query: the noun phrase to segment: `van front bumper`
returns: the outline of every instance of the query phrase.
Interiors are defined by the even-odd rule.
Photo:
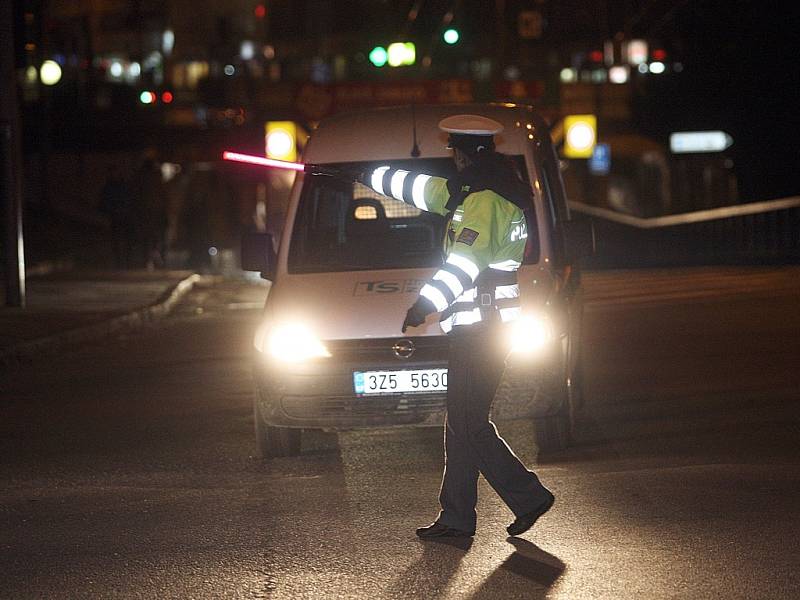
[[[447,368],[447,338],[443,336],[428,336],[417,338],[333,341],[325,343],[332,357],[293,364],[276,363],[256,352],[254,372],[258,390],[257,402],[261,418],[269,425],[283,427],[344,429],[366,427],[442,425],[445,408],[446,392],[405,393],[384,395],[359,395],[355,393],[353,375],[354,371],[383,370],[431,369]],[[410,339],[417,350],[407,359],[398,357],[391,348],[399,339]]]

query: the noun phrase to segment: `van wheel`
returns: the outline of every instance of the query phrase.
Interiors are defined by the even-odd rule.
[[[296,456],[300,454],[301,446],[301,429],[277,427],[267,425],[261,415],[257,401],[254,401],[254,415],[256,444],[258,455],[263,459],[281,457]]]
[[[544,452],[558,451],[566,448],[570,439],[570,421],[568,413],[564,410],[556,414],[534,418],[534,429],[535,441],[539,451]]]
[[[569,413],[569,422],[570,432],[574,433],[576,428],[577,418],[577,413],[582,406],[584,401],[583,378],[583,367],[582,360],[579,358],[573,368],[567,380],[567,401]]]

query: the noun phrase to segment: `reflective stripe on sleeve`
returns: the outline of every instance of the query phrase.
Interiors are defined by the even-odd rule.
[[[435,278],[431,280],[428,283],[440,291],[444,296],[448,306],[454,302],[456,298],[456,296],[450,288],[444,281]]]
[[[456,275],[446,270],[439,270],[432,279],[442,281],[450,289],[456,299],[463,293],[464,287]]]
[[[474,283],[470,276],[462,269],[452,264],[445,263],[440,270],[440,272],[445,271],[451,274],[458,279],[461,285],[462,289],[466,290],[472,287]]]
[[[507,260],[498,263],[490,264],[489,268],[495,269],[503,271],[516,271],[521,265],[520,261],[511,260]]]
[[[443,293],[435,287],[427,283],[420,289],[420,295],[426,298],[432,302],[438,312],[445,310],[449,305],[449,304]]]
[[[466,290],[465,290],[463,294],[457,298],[457,302],[468,302],[476,300],[477,296],[477,288],[472,287]]]
[[[390,188],[390,192],[392,197],[398,200],[403,200],[403,187],[404,181],[409,172],[404,170],[398,170],[392,174]]]
[[[460,311],[455,313],[450,317],[453,321],[453,325],[469,325],[482,321],[482,316],[479,307],[468,311]]]
[[[387,165],[376,168],[371,175],[370,184],[373,189],[380,194],[386,195],[383,188],[383,179],[384,175],[391,167]]]
[[[460,269],[467,274],[471,281],[474,282],[480,272],[479,267],[471,260],[465,257],[455,253],[451,253],[447,258],[446,262]]]
[[[427,183],[431,178],[431,176],[423,174],[419,174],[414,179],[412,187],[411,200],[416,207],[422,210],[428,210],[425,200],[424,190]]]
[[[445,333],[449,333],[455,325],[471,325],[482,320],[481,310],[476,308],[468,311],[461,311],[449,316],[448,318],[440,322],[440,326]]]
[[[521,312],[521,307],[512,307],[508,308],[503,308],[499,309],[500,314],[502,322],[507,322],[515,320],[518,318]]]

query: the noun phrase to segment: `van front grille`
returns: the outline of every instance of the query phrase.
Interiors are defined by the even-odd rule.
[[[282,401],[282,408],[289,417],[299,419],[322,419],[328,421],[379,420],[390,419],[398,424],[420,422],[432,414],[444,411],[446,395],[438,393],[424,394],[365,397],[343,396],[324,397],[316,396],[283,396]]]

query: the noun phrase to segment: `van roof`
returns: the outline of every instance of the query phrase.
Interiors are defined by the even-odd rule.
[[[505,154],[516,155],[523,154],[525,146],[531,139],[548,136],[548,127],[544,119],[529,106],[512,104],[442,104],[438,105],[415,105],[412,112],[412,105],[379,108],[340,114],[323,120],[311,136],[304,152],[304,161],[317,164],[333,162],[348,162],[408,159],[412,155],[414,122],[415,122],[418,147],[422,158],[451,156],[451,151],[447,149],[447,134],[438,129],[438,122],[445,117],[457,114],[479,114],[503,123],[504,130],[495,137],[497,151]]]

